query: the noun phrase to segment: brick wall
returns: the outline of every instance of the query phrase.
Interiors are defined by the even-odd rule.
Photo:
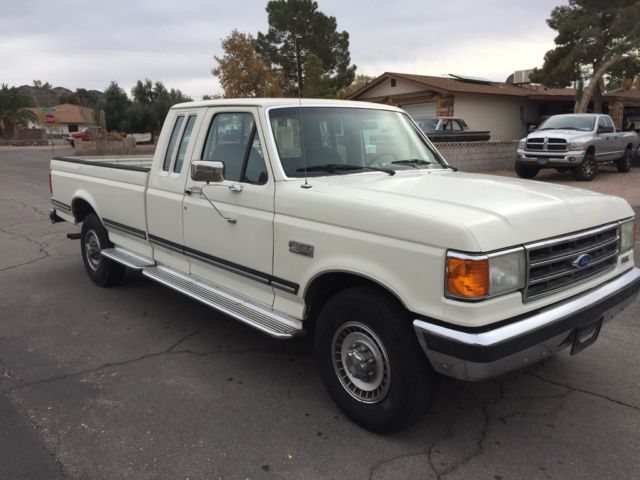
[[[487,142],[435,143],[435,145],[438,150],[450,164],[456,167],[461,171],[476,172],[488,171],[513,168],[516,157],[517,141],[504,141],[494,142],[491,141]]]

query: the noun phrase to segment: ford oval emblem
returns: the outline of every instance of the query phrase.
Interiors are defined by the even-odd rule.
[[[590,264],[592,260],[592,256],[588,254],[583,254],[579,256],[572,262],[573,266],[581,269],[586,267]]]

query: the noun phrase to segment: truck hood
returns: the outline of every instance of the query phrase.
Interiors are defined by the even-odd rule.
[[[585,229],[634,215],[626,200],[577,188],[520,179],[447,171],[425,171],[399,172],[394,176],[372,173],[310,178],[311,188],[301,189],[299,181],[287,182],[276,208],[277,212],[326,223],[439,247],[486,252]]]
[[[527,139],[539,138],[543,139],[546,137],[561,138],[566,140],[569,142],[585,136],[585,140],[593,138],[593,132],[589,131],[581,131],[566,129],[555,129],[549,130],[535,131],[528,135]]]

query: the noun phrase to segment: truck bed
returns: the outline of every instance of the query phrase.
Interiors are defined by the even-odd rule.
[[[74,157],[55,157],[51,163],[52,200],[61,218],[74,223],[80,207],[75,203],[78,198],[87,203],[100,217],[111,234],[117,236],[122,225],[127,226],[129,236],[133,233],[141,239],[146,240],[146,230],[145,195],[153,156]]]

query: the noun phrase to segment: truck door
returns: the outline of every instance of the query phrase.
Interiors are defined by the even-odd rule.
[[[596,150],[596,157],[600,162],[612,159],[615,156],[614,151],[615,149],[614,140],[610,130],[611,130],[606,121],[606,117],[602,116],[597,116],[597,129],[595,142]]]
[[[274,180],[265,157],[263,134],[256,108],[235,108],[231,110],[218,107],[206,110],[202,132],[192,158],[196,160],[221,161],[224,165],[224,183],[208,184],[188,178],[185,191],[192,192],[184,196],[183,211],[183,222],[185,253],[190,261],[190,273],[269,307],[273,304],[274,295],[272,285],[274,195]],[[197,193],[200,188],[204,194]]]

